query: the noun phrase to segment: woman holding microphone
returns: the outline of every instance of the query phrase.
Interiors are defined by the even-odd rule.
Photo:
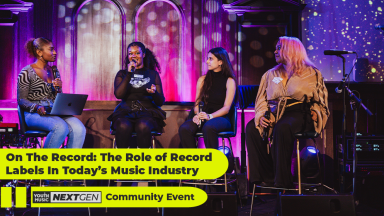
[[[34,39],[30,39],[25,46],[27,51],[30,56],[36,58],[35,62],[24,67],[19,74],[17,84],[17,98],[18,104],[24,113],[27,126],[31,129],[41,130],[49,132],[44,143],[44,148],[60,148],[60,147],[68,135],[67,148],[82,148],[85,138],[86,130],[82,122],[74,116],[46,116],[46,109],[52,108],[57,93],[61,93],[62,85],[62,81],[58,78],[54,78],[52,69],[47,63],[56,61],[56,52],[50,40],[42,37]]]

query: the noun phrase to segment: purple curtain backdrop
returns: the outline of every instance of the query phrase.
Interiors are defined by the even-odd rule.
[[[150,49],[154,52],[161,67],[161,72],[160,76],[162,80],[164,93],[165,97],[167,101],[178,101],[182,100],[182,92],[183,88],[190,89],[189,83],[185,83],[185,85],[182,89],[181,75],[182,76],[184,72],[182,68],[183,55],[182,40],[185,40],[182,35],[184,18],[175,6],[174,4],[164,1],[154,1],[142,6],[138,12],[137,20],[135,20],[137,29],[136,30],[136,40],[142,42]]]
[[[114,4],[107,1],[99,0],[93,0],[80,8],[80,13],[76,16],[77,28],[77,64],[76,73],[74,76],[76,93],[84,94],[88,94],[88,100],[116,100],[113,93],[114,89],[113,84],[116,73],[121,67],[122,56],[121,37],[121,16],[118,9]]]

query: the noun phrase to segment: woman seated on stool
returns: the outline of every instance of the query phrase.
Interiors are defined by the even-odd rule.
[[[280,37],[275,50],[275,58],[278,65],[265,73],[262,77],[255,103],[255,118],[248,123],[246,127],[246,140],[249,162],[249,170],[250,182],[258,184],[262,186],[275,186],[281,188],[293,188],[293,179],[291,173],[291,158],[295,139],[294,134],[299,132],[308,131],[315,131],[320,133],[325,126],[329,114],[328,105],[328,93],[324,83],[323,78],[320,72],[308,58],[306,51],[299,39],[292,37]],[[264,130],[268,130],[267,127],[273,128],[273,138],[269,144],[267,139],[262,140],[262,135]],[[272,112],[270,120],[264,117],[266,111]]]
[[[134,42],[128,45],[127,50],[128,54],[125,59],[126,69],[118,72],[115,78],[114,85],[114,93],[117,99],[123,99],[113,112],[108,118],[112,122],[111,129],[116,130],[116,143],[118,148],[127,148],[131,145],[130,141],[133,132],[137,132],[137,143],[139,148],[149,148],[151,145],[151,131],[157,131],[161,132],[165,125],[164,121],[166,117],[166,113],[159,107],[163,105],[165,99],[163,93],[161,80],[159,75],[160,67],[158,62],[152,52],[148,49],[140,42]]]
[[[203,132],[205,147],[218,149],[218,132],[227,131],[231,130],[231,123],[228,114],[232,107],[233,109],[236,90],[236,82],[232,66],[229,59],[227,51],[223,48],[219,47],[218,48],[214,48],[209,51],[207,60],[208,70],[207,74],[199,78],[197,84],[196,98],[193,118],[183,123],[179,129],[179,134],[181,141],[181,146],[184,148],[196,148],[196,144],[194,136],[198,130],[201,121],[201,131]],[[199,102],[205,102],[201,112],[199,114]]]
[[[46,63],[50,62],[54,62],[56,58],[56,52],[50,40],[41,37],[39,38],[29,40],[26,44],[26,49],[29,55],[37,59],[34,63],[23,68],[18,77],[17,88],[17,96],[18,104],[24,111],[26,125],[31,129],[40,130],[49,132],[44,143],[44,148],[60,148],[60,147],[68,135],[67,148],[82,148],[85,138],[86,130],[82,122],[74,116],[46,116],[46,108],[52,108],[57,93],[61,93],[62,85],[62,81],[58,78],[54,79],[51,67]]]

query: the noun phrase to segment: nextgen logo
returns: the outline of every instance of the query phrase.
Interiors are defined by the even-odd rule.
[[[80,191],[72,192],[68,191],[62,192],[33,192],[33,203],[101,203],[101,192]]]

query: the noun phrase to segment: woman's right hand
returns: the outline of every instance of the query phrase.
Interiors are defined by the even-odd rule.
[[[200,124],[200,120],[198,116],[199,115],[195,115],[193,118],[193,122],[198,125]]]
[[[260,122],[259,122],[261,126],[265,128],[269,126],[271,122],[271,121],[267,119],[263,116],[260,118]]]
[[[133,67],[135,71],[136,66],[136,62],[135,61],[131,61],[128,65],[128,72],[131,72],[132,70]]]
[[[46,113],[44,106],[39,106],[38,105],[37,112],[40,116],[47,114]]]

